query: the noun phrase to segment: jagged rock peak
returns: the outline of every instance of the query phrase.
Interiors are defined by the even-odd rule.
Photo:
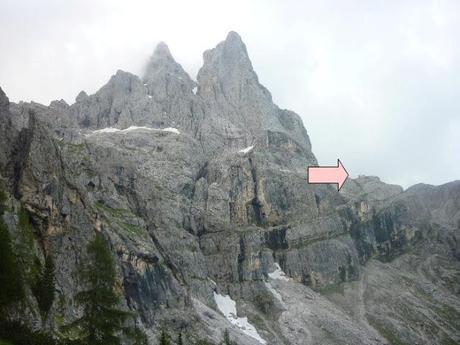
[[[160,42],[155,49],[147,65],[142,79],[147,89],[148,94],[153,96],[158,101],[166,100],[168,96],[175,98],[179,97],[180,98],[185,94],[189,95],[195,84],[179,63],[175,61],[168,47],[164,42]]]
[[[189,84],[190,88],[193,88],[193,83],[191,79],[179,63],[176,62],[165,42],[160,42],[156,47],[146,66],[144,74],[142,78],[145,83],[149,84],[152,88],[154,84],[164,84],[165,78],[168,79],[171,77],[177,82]]]
[[[168,46],[165,42],[162,41],[157,44],[157,45],[152,56],[152,59],[170,59],[174,60]]]
[[[139,79],[139,77],[129,72],[128,72],[118,69],[115,75],[112,75],[110,79],[108,84],[112,83],[115,84],[123,84],[131,82],[134,79]]]
[[[203,55],[204,62],[202,67],[199,71],[197,77],[201,92],[199,93],[204,97],[219,97],[219,93],[223,95],[225,99],[223,102],[229,102],[237,106],[241,97],[254,99],[261,97],[265,99],[261,103],[271,104],[271,95],[259,82],[257,75],[254,70],[245,45],[238,33],[230,31],[225,40],[219,43],[215,48],[205,51]]]
[[[246,47],[239,34],[231,30],[224,41],[218,44],[215,48],[205,51],[203,55],[204,63],[203,69],[210,65],[223,65],[229,68],[237,68],[239,69],[253,71],[252,66]]]
[[[5,93],[0,86],[0,110],[7,109],[9,105],[9,100]]]
[[[166,43],[160,42],[156,47],[147,64],[143,78],[145,80],[149,80],[152,76],[157,74],[161,70],[178,70],[180,65],[175,61]]]
[[[239,47],[244,49],[245,51],[246,49],[241,37],[238,33],[234,31],[230,31],[227,35],[226,39],[224,42],[229,46]]]
[[[50,102],[50,107],[57,108],[68,108],[69,106],[67,102],[63,99],[59,99],[61,100],[54,100]]]
[[[76,102],[81,102],[85,100],[89,97],[87,93],[83,90],[77,95],[76,100]]]

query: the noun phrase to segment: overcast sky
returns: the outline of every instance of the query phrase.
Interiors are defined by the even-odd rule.
[[[333,165],[339,157],[352,177],[362,174],[380,176],[383,181],[408,186],[420,182],[439,184],[460,178],[460,1],[387,0],[357,1],[234,1],[137,1],[53,0],[37,1],[1,0],[0,5],[0,85],[12,101],[35,101],[46,104],[55,99],[65,99],[70,105],[81,89],[93,94],[119,69],[139,74],[156,44],[165,40],[176,59],[194,79],[202,63],[202,52],[225,38],[228,31],[235,30],[242,36],[260,80],[272,93],[274,101],[281,107],[296,111],[302,118],[311,138],[313,150],[321,164]]]

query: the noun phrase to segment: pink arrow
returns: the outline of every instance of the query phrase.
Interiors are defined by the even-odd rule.
[[[348,173],[343,166],[340,160],[338,159],[336,167],[332,166],[320,167],[311,167],[313,166],[308,167],[308,183],[313,184],[325,184],[334,183],[336,184],[339,191],[343,185],[348,177]]]

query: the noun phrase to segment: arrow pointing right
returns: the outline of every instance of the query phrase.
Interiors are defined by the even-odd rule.
[[[348,173],[343,166],[340,160],[338,158],[336,167],[332,166],[320,167],[318,166],[314,167],[312,166],[308,167],[308,184],[330,184],[332,183],[337,184],[338,192],[348,178]]]

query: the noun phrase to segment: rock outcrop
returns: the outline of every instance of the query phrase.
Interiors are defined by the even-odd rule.
[[[57,100],[46,106],[35,103],[10,104],[0,89],[0,172],[10,207],[4,216],[14,237],[19,207],[29,211],[35,233],[37,255],[42,261],[46,253],[54,257],[56,264],[57,301],[41,327],[55,328],[57,318],[72,322],[81,312],[73,301],[81,286],[75,274],[78,264],[86,259],[85,246],[98,230],[109,240],[116,263],[124,307],[138,313],[137,324],[146,331],[152,344],[156,343],[156,334],[163,325],[192,339],[205,338],[217,342],[226,327],[239,344],[404,344],[446,344],[460,341],[460,244],[460,181],[440,186],[416,185],[405,191],[400,187],[386,184],[374,177],[361,177],[349,181],[340,193],[330,186],[307,184],[306,167],[317,164],[306,129],[297,113],[277,108],[267,89],[260,84],[240,36],[232,31],[222,43],[204,53],[204,64],[194,82],[172,56],[166,44],[160,42],[141,77],[119,70],[94,96],[81,92],[72,106]],[[245,316],[257,331],[258,338],[226,319],[214,296],[229,295],[236,303],[239,318]],[[25,313],[32,323],[39,324],[33,313]]]

